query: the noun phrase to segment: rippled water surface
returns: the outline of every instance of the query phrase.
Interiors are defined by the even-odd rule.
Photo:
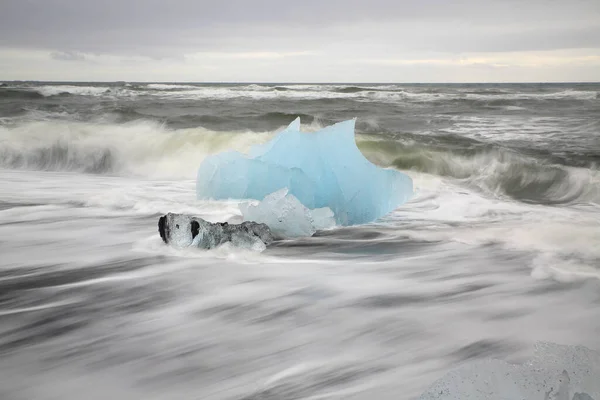
[[[258,85],[5,83],[0,89],[0,393],[1,399],[372,399],[415,398],[447,371],[468,361],[490,357],[519,362],[529,358],[536,340],[600,348],[600,85]],[[261,254],[225,248],[208,252],[176,251],[163,245],[157,230],[158,217],[167,211],[193,214],[214,222],[237,219],[240,213],[236,202],[202,202],[195,199],[195,173],[204,156],[228,149],[242,150],[266,141],[298,115],[307,131],[357,116],[357,142],[364,155],[378,165],[401,169],[413,178],[417,195],[408,203],[374,224],[322,231],[310,238],[277,242]]]

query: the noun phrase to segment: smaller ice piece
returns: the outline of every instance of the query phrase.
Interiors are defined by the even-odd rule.
[[[521,365],[513,364],[498,360],[484,360],[465,365],[451,372],[436,382],[421,396],[418,400],[463,400],[467,399],[488,400],[522,399],[557,400],[600,400],[600,353],[582,346],[566,346],[543,342],[536,344],[533,359]]]
[[[252,148],[248,155],[235,152],[225,152],[206,158],[199,167],[197,178],[197,196],[201,199],[249,199],[262,200],[268,195],[284,188],[308,209],[317,209],[327,207],[333,211],[337,225],[353,225],[371,222],[389,213],[409,199],[413,193],[413,184],[411,178],[396,170],[379,168],[365,158],[356,145],[354,137],[355,119],[341,122],[312,133],[300,132],[300,122],[299,117],[269,142]]]
[[[284,188],[266,196],[261,202],[252,202],[242,203],[240,207],[244,220],[267,224],[274,236],[281,238],[287,238],[307,236],[312,236],[317,230],[321,230],[333,227],[336,224],[333,213],[328,207],[310,210],[306,207],[295,197],[288,193],[288,189]]]

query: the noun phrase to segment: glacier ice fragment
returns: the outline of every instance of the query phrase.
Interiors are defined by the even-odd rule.
[[[301,132],[299,117],[285,129],[267,143],[253,147],[247,155],[235,152],[225,152],[206,158],[199,167],[197,178],[197,197],[201,199],[249,199],[262,200],[268,195],[284,188],[309,209],[329,208],[334,214],[336,223],[340,225],[353,225],[371,222],[389,213],[409,199],[413,193],[413,184],[411,178],[396,170],[379,168],[365,158],[356,145],[354,137],[355,119],[341,122],[312,133]]]
[[[321,230],[333,227],[336,224],[333,213],[328,207],[311,210],[306,207],[295,197],[288,193],[288,189],[284,188],[268,195],[261,202],[255,203],[242,203],[240,207],[244,220],[257,222],[266,224],[271,230],[276,237],[287,238],[306,236],[312,236],[317,230]]]
[[[465,400],[469,399],[488,400],[520,399],[543,400],[572,400],[593,399],[600,400],[600,353],[581,346],[566,346],[549,343],[538,343],[532,360],[521,365],[513,364],[498,360],[486,360],[469,364],[449,373],[431,386],[419,399],[424,400]]]

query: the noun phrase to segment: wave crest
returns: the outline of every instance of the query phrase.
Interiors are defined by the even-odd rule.
[[[41,99],[45,97],[37,91],[33,90],[21,89],[16,89],[0,87],[0,99]]]
[[[153,177],[194,179],[199,164],[206,155],[229,149],[244,151],[253,144],[265,142],[272,133],[238,132],[217,132],[202,128],[171,130],[158,123],[138,120],[130,123],[122,124],[95,124],[91,123],[50,121],[23,124],[13,128],[0,127],[0,167],[14,169],[25,169],[59,171],[71,171],[101,174],[113,174]]]
[[[243,98],[249,98],[257,100],[275,100],[279,99],[306,100],[334,99],[338,100],[375,101],[390,103],[451,103],[495,106],[512,105],[516,102],[535,102],[594,101],[598,99],[599,93],[593,88],[570,88],[558,87],[551,91],[540,91],[533,88],[518,91],[507,88],[503,89],[495,88],[455,87],[451,86],[439,88],[425,86],[395,85],[380,85],[302,84],[290,85],[242,84],[220,85],[161,83],[139,84],[129,84],[123,85],[111,83],[99,85],[57,84],[21,85],[1,87],[0,96],[16,96],[15,91],[20,92],[19,96],[30,96],[34,93],[40,94],[41,98],[59,96],[122,97],[152,96],[176,99],[204,99],[225,100]]]
[[[366,141],[358,144],[364,154],[374,162],[404,170],[410,170],[457,179],[470,186],[496,195],[505,196],[524,202],[544,204],[559,204],[575,202],[600,202],[600,174],[595,170],[551,164],[511,151],[488,147],[464,150],[441,150],[419,145],[404,145],[397,142],[385,141]]]
[[[0,147],[0,162],[2,166],[14,169],[21,169],[73,171],[98,174],[108,173],[114,170],[115,164],[115,158],[111,149],[99,147],[89,147],[74,145],[64,141],[58,141],[46,147],[42,146],[25,149],[21,149],[7,146]]]

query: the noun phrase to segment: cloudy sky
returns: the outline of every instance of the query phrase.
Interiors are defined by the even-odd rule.
[[[0,80],[182,81],[323,82],[433,82],[600,81],[600,0],[212,0],[0,0]]]

